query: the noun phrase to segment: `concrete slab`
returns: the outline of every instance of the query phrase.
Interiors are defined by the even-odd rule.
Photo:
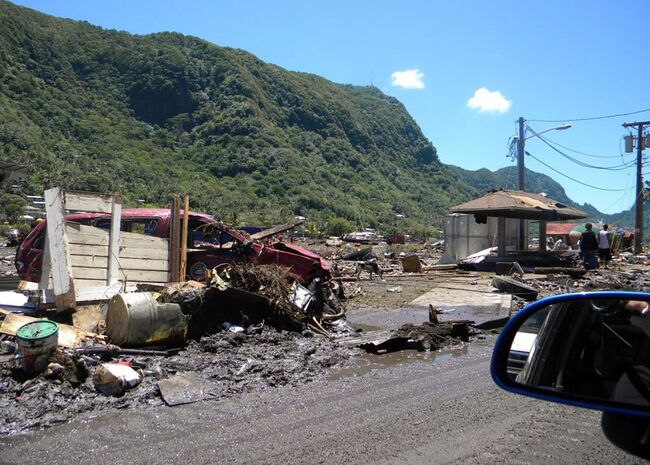
[[[486,323],[497,322],[494,326],[498,326],[509,318],[512,301],[512,296],[508,294],[499,294],[491,285],[491,275],[483,277],[471,276],[457,276],[446,278],[438,282],[431,281],[433,288],[414,300],[399,309],[383,311],[371,309],[356,310],[348,313],[348,318],[352,324],[360,326],[366,330],[393,330],[404,324],[419,324],[428,320],[429,304],[444,312],[439,317],[439,321],[459,320],[473,320],[477,325]]]
[[[431,290],[409,303],[405,308],[411,311],[418,311],[428,313],[429,305],[443,312],[438,317],[439,321],[460,320],[473,320],[477,325],[497,320],[507,319],[510,315],[512,296],[508,294],[500,294],[494,291],[488,280],[483,279],[479,280],[469,278],[464,281],[456,280],[449,282],[440,283]]]

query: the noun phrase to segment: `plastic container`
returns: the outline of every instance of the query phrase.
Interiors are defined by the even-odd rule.
[[[188,318],[182,313],[179,304],[169,303],[161,304],[156,301],[152,293],[125,293],[115,295],[109,302],[106,320],[106,332],[114,344],[125,347],[134,347],[152,345],[160,346],[177,347],[184,344],[188,328]]]
[[[59,327],[57,323],[49,320],[41,320],[28,323],[20,327],[16,332],[16,346],[22,365],[24,371],[30,374],[37,374],[45,370],[48,364],[51,354],[57,350]]]

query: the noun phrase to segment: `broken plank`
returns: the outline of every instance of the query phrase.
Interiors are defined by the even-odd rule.
[[[422,271],[450,271],[458,269],[458,265],[456,264],[438,264],[434,265],[423,265],[422,267]]]
[[[89,212],[112,213],[113,196],[89,192],[75,191],[67,191],[65,194],[65,207],[69,210]]]
[[[132,292],[137,290],[136,285],[128,283],[119,283],[113,286],[105,286],[104,281],[89,281],[79,280],[80,285],[78,289],[75,289],[76,300],[80,303],[93,303],[108,300],[116,294],[122,292]],[[46,308],[51,307],[54,302],[54,296],[51,290],[40,290],[40,297],[41,307]],[[83,282],[87,282],[87,286],[83,286]]]
[[[492,286],[498,289],[499,291],[515,295],[529,301],[533,301],[537,298],[538,290],[526,284],[513,279],[499,276],[495,276],[492,280]]]
[[[46,230],[50,266],[53,286],[57,308],[62,309],[75,308],[75,300],[74,285],[65,226],[64,194],[60,188],[56,187],[44,192],[46,211],[46,218],[48,226]]]
[[[100,228],[95,228],[86,226],[82,229],[67,226],[66,229],[69,244],[100,246],[108,246],[110,241],[108,232]],[[162,247],[167,246],[167,239],[136,233],[126,233],[122,232],[119,243],[120,247],[146,247],[155,246]]]
[[[178,197],[173,197],[171,204],[171,218],[169,250],[169,281],[174,282],[179,281],[180,265],[180,236],[181,230],[179,201]]]
[[[251,235],[251,239],[255,240],[259,240],[267,238],[285,231],[293,229],[303,223],[304,220],[296,219],[294,221],[277,226],[255,233]]]
[[[118,268],[120,265],[119,261],[120,245],[122,201],[121,194],[117,193],[112,197],[111,214],[111,224],[109,238],[109,245],[108,262],[107,267],[108,269],[106,285],[112,285],[118,283]]]
[[[141,248],[137,247],[120,247],[120,259],[127,258],[151,259],[168,261],[169,253],[167,241],[156,247]]]
[[[183,216],[181,228],[181,241],[179,273],[179,281],[184,281],[185,279],[187,267],[187,251],[188,233],[189,211],[189,196],[186,195],[184,199]]]
[[[166,282],[167,280],[167,270],[160,271],[148,270],[136,270],[123,268],[119,270],[118,279],[124,281]],[[108,270],[100,268],[80,267],[73,267],[73,272],[77,279],[106,280]]]
[[[535,274],[565,274],[575,278],[580,278],[588,271],[582,268],[562,267],[535,267],[534,270]]]
[[[168,271],[168,260],[158,260],[135,258],[119,258],[118,280],[122,269],[123,270]],[[71,255],[71,260],[73,267],[73,272],[76,279],[83,277],[74,272],[76,267],[81,267],[106,269],[108,265],[108,258],[104,256],[93,256]]]

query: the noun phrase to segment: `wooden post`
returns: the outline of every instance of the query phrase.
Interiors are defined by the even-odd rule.
[[[57,309],[75,309],[76,305],[74,284],[65,228],[64,193],[59,187],[45,190],[44,195],[46,210],[47,230],[47,241],[55,300]]]
[[[107,286],[111,286],[119,282],[119,242],[121,226],[121,210],[122,204],[121,193],[115,193],[113,197],[111,209],[111,225],[109,238],[108,257]]]
[[[183,218],[181,233],[180,265],[179,281],[181,282],[185,281],[186,272],[187,264],[187,255],[188,233],[189,211],[189,196],[186,195],[184,199]]]
[[[170,282],[177,282],[180,270],[179,262],[180,254],[180,221],[179,200],[177,196],[172,199],[171,208],[170,241],[170,255],[169,259],[170,269]]]
[[[498,217],[497,232],[497,256],[501,257],[505,256],[506,250],[505,251],[506,235],[506,217]]]
[[[546,241],[547,243],[547,222],[544,220],[539,220],[539,253],[543,253],[547,251]]]

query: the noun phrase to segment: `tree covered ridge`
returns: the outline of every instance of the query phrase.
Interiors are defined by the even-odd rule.
[[[424,232],[439,228],[440,219],[450,206],[468,200],[483,190],[463,180],[469,177],[440,163],[434,146],[428,141],[401,103],[374,87],[340,85],[311,74],[292,72],[263,62],[245,51],[221,47],[197,38],[169,32],[141,36],[100,28],[87,23],[55,18],[0,0],[0,158],[30,165],[31,171],[24,193],[36,193],[50,185],[105,192],[122,191],[128,204],[165,205],[172,194],[190,194],[192,208],[225,217],[234,213],[242,222],[269,225],[302,214],[322,225],[337,219],[368,227],[380,227],[386,231]]]

